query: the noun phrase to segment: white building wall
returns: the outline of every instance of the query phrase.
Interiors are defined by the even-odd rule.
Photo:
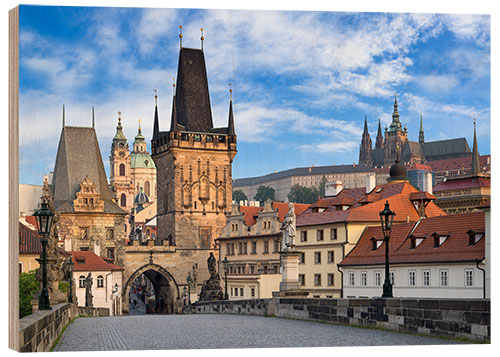
[[[422,266],[423,265],[394,265],[390,266],[390,271],[395,273],[394,280],[393,293],[394,297],[433,298],[483,298],[483,278],[482,271],[478,270],[474,263],[464,263],[462,264],[438,264]],[[383,285],[385,277],[384,266],[359,267],[347,267],[343,268],[343,297],[347,298],[352,297],[382,297]],[[473,272],[473,287],[466,287],[465,270],[470,268]],[[440,286],[440,270],[448,270],[448,286]],[[416,274],[416,286],[409,286],[409,271],[413,270]],[[423,282],[424,270],[430,271],[430,286],[424,286]],[[379,271],[381,275],[380,287],[375,285],[375,272]],[[362,272],[366,272],[367,278],[367,286],[361,286],[361,276]],[[354,272],[354,286],[349,285],[350,272]]]
[[[106,308],[110,308],[110,315],[113,315],[113,300],[120,305],[117,311],[121,311],[121,300],[120,302],[122,287],[122,271],[93,271],[91,274],[93,281],[92,287],[93,303],[93,307]],[[78,271],[73,273],[74,282],[76,289],[76,293],[78,300],[78,306],[85,306],[85,296],[86,288],[79,288],[79,280],[80,276],[88,277],[88,271]],[[98,276],[103,276],[103,287],[98,287],[97,280]],[[113,296],[113,288],[116,282],[118,285],[118,292]]]

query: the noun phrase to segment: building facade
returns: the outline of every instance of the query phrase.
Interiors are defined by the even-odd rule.
[[[296,243],[297,249],[300,253],[299,266],[299,282],[302,289],[308,292],[310,297],[342,297],[342,273],[337,266],[356,245],[367,226],[380,226],[379,212],[383,210],[386,200],[396,213],[395,222],[417,221],[422,217],[429,217],[446,214],[432,202],[436,198],[426,192],[420,192],[407,181],[405,168],[401,163],[391,166],[391,174],[390,181],[383,185],[373,185],[373,181],[367,180],[366,188],[347,189],[337,186],[335,191],[328,196],[314,203],[310,208],[297,218],[297,230]]]
[[[485,218],[484,211],[466,214],[432,217],[413,222],[393,225],[389,248],[390,266],[390,279],[393,284],[393,296],[398,297],[427,298],[483,298],[486,277],[483,272],[485,265]],[[384,270],[385,254],[384,239],[380,227],[370,227],[365,230],[356,246],[340,264],[343,275],[344,297],[381,297],[385,274]]]
[[[227,223],[222,232],[220,237],[216,239],[220,250],[219,255],[220,259],[219,264],[220,276],[224,276],[223,265],[222,261],[226,260],[228,272],[227,278],[229,299],[270,298],[273,291],[279,291],[279,285],[281,281],[280,262],[280,252],[282,248],[282,232],[280,228],[289,209],[286,203],[266,201],[263,207],[233,205],[231,212],[227,217]],[[294,204],[296,215],[300,215],[310,205],[302,204]]]
[[[460,138],[430,142],[425,142],[422,114],[420,118],[419,142],[415,142],[408,140],[408,134],[406,126],[402,126],[398,110],[398,105],[396,96],[395,95],[391,125],[385,128],[383,142],[381,125],[379,119],[377,138],[375,148],[372,147],[372,143],[368,129],[367,120],[365,115],[364,130],[362,136],[359,154],[359,165],[363,164],[370,167],[389,167],[397,158],[406,164],[418,163],[423,164],[428,161],[471,156],[471,151],[465,138]]]
[[[126,138],[123,132],[123,128],[121,122],[121,117],[119,117],[115,135],[112,142],[110,157],[110,183],[115,200],[121,208],[130,214],[135,205],[134,204],[135,197],[142,191],[147,197],[149,203],[156,202],[156,167],[154,162],[147,150],[147,144],[139,126],[138,131],[133,144],[132,152],[129,152],[129,146]],[[129,215],[126,218],[126,232],[130,233]]]
[[[114,260],[116,264],[123,265],[125,240],[125,217],[127,213],[116,204],[113,198],[106,176],[97,138],[94,127],[75,127],[63,125],[55,165],[52,183],[50,189],[52,202],[59,219],[56,223],[60,242],[66,251],[91,251]]]

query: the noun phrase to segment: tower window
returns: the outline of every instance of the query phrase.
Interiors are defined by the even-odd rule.
[[[119,169],[119,175],[121,176],[125,176],[125,166],[122,162],[122,164],[120,164]]]
[[[145,193],[149,198],[150,194],[150,185],[149,181],[146,181],[145,184],[144,191],[145,189]]]
[[[123,192],[120,197],[120,205],[121,207],[125,207],[126,205],[126,196]]]

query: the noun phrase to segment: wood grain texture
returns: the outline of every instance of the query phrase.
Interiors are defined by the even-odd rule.
[[[9,119],[9,207],[9,290],[9,348],[19,351],[19,301],[18,297],[19,285],[19,246],[18,239],[19,193],[19,6],[9,11]]]

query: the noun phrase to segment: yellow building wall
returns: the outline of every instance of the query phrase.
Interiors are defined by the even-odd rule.
[[[39,265],[39,264],[35,259],[39,258],[39,254],[19,254],[19,262],[21,265],[21,272],[25,273],[31,271],[38,269]]]

